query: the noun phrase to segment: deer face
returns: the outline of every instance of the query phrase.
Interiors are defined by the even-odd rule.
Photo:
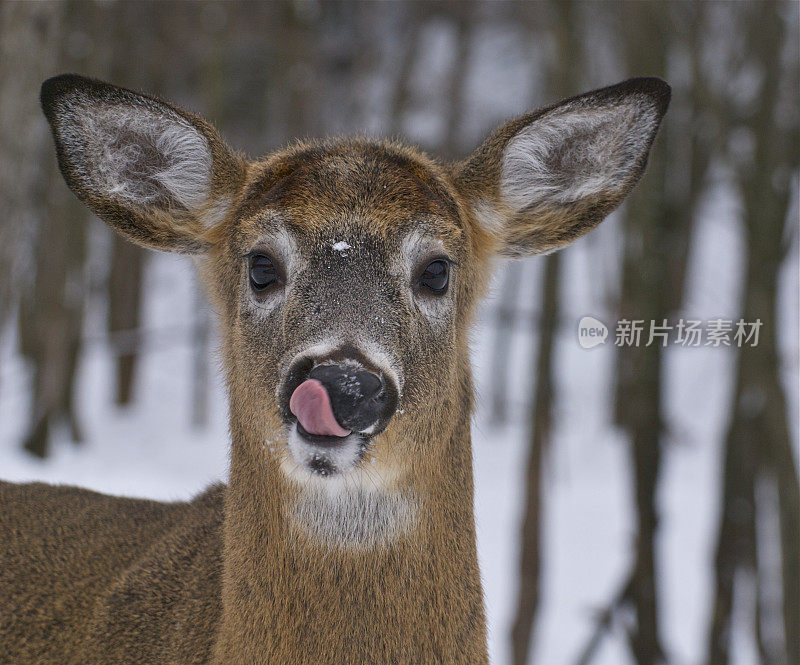
[[[556,250],[590,230],[618,205],[640,177],[669,97],[669,87],[655,79],[633,79],[509,121],[495,132],[466,161],[444,168],[416,150],[388,142],[345,140],[298,147],[249,163],[228,149],[211,126],[187,112],[160,101],[78,76],[60,76],[43,84],[42,101],[56,141],[60,166],[69,186],[95,212],[131,240],[155,248],[200,255],[201,268],[220,313],[232,408],[249,441],[266,441],[274,461],[299,483],[330,482],[373,464],[383,471],[379,478],[403,478],[426,467],[435,476],[454,454],[468,459],[468,452],[452,447],[452,432],[469,419],[470,380],[466,338],[469,318],[487,277],[486,265],[492,253],[520,256]]]
[[[462,265],[470,258],[469,234],[450,181],[434,165],[400,147],[367,142],[342,142],[282,154],[254,167],[216,261],[237,268],[225,272],[234,278],[223,286],[232,324],[229,331],[238,367],[246,365],[250,392],[279,413],[290,453],[283,466],[292,474],[336,475],[349,472],[367,457],[384,465],[372,442],[396,422],[423,416],[453,382],[457,347],[458,313],[465,296],[459,285]]]

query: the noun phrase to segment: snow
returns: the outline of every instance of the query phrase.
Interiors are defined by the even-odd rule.
[[[345,241],[339,241],[331,245],[333,250],[342,254],[347,251],[351,249],[351,245],[350,245]]]

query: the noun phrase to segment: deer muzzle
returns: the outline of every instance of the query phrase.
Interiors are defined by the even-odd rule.
[[[303,361],[304,367],[294,368],[288,374],[294,378],[284,394],[289,396],[286,412],[296,421],[298,433],[309,443],[323,448],[336,446],[342,443],[353,433],[365,439],[383,430],[387,425],[397,407],[398,392],[392,380],[379,370],[369,365],[365,359],[341,358],[335,360],[330,358]]]

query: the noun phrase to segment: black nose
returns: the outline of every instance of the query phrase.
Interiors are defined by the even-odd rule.
[[[335,418],[342,427],[358,432],[377,424],[381,420],[386,418],[390,400],[389,392],[382,377],[364,369],[346,364],[327,364],[317,366],[309,373],[308,378],[320,381],[328,393]]]

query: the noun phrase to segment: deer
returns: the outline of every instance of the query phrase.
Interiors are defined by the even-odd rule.
[[[221,355],[229,402],[230,462],[228,483],[213,485],[190,502],[167,503],[109,496],[74,487],[0,482],[0,663],[71,664],[473,664],[488,663],[485,613],[476,544],[470,427],[474,401],[468,342],[470,324],[497,256],[522,257],[556,251],[596,227],[638,183],[670,97],[669,85],[657,78],[636,78],[580,95],[507,121],[461,162],[443,162],[397,140],[361,137],[299,142],[256,161],[228,148],[213,125],[166,100],[67,73],[44,81],[40,102],[53,133],[58,163],[69,188],[98,216],[126,238],[145,247],[191,255],[218,317]]]

